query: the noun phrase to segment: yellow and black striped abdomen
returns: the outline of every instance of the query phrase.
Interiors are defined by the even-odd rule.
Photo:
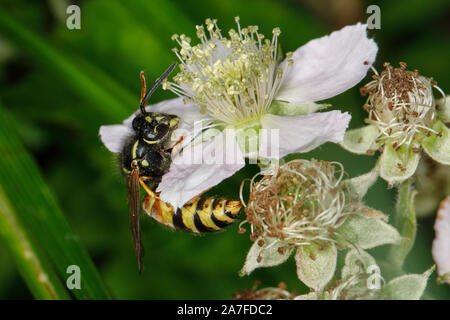
[[[196,197],[186,203],[183,207],[176,210],[171,206],[158,199],[147,197],[144,201],[144,210],[159,222],[173,229],[185,230],[189,232],[198,233],[218,231],[235,222],[242,206],[242,202],[219,198],[204,198]]]

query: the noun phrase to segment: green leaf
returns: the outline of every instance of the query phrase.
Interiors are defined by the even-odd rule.
[[[417,193],[412,187],[413,186],[409,178],[398,187],[398,195],[396,207],[396,213],[394,219],[394,225],[400,233],[402,237],[398,244],[395,245],[390,248],[389,259],[400,271],[402,269],[403,263],[412,247],[414,243],[416,234],[417,225],[414,204],[414,198]]]
[[[424,149],[431,158],[438,162],[446,165],[450,165],[450,129],[446,127],[446,125],[440,121],[438,121],[431,127],[441,135],[431,134],[430,137],[423,138],[422,145]]]
[[[78,265],[81,271],[81,289],[70,291],[77,299],[107,299],[109,295],[94,266],[87,253],[80,244],[77,236],[70,228],[54,197],[44,181],[34,161],[23,147],[11,125],[12,121],[7,116],[4,109],[0,108],[0,167],[0,184],[3,188],[5,197],[18,217],[30,234],[35,246],[44,248],[53,266],[62,280],[68,278],[67,267],[71,265]]]
[[[413,152],[413,148],[407,149],[405,145],[402,145],[396,152],[392,144],[386,144],[379,160],[380,170],[380,176],[390,184],[395,184],[400,183],[412,176],[415,172],[419,162],[420,154]]]
[[[274,100],[271,104],[268,113],[283,116],[289,116],[306,115],[326,108],[330,106],[329,104],[318,104],[313,102],[305,104],[300,105],[282,101]]]
[[[383,294],[386,299],[397,300],[419,300],[423,293],[426,287],[428,279],[431,274],[434,270],[434,266],[428,270],[421,275],[417,274],[413,274],[405,275],[398,277],[392,280],[383,287]]]
[[[23,278],[33,295],[37,299],[70,299],[69,295],[55,272],[49,263],[46,256],[42,252],[32,241],[27,231],[19,220],[18,214],[14,210],[1,187],[0,188],[0,234],[14,259]]]
[[[450,122],[450,96],[446,96],[445,98],[442,98],[437,101],[437,107],[436,105],[437,113],[438,117],[444,122]]]
[[[369,273],[370,269],[374,266],[378,267],[376,262],[374,258],[369,254],[361,249],[357,250],[352,248],[347,254],[345,258],[345,262],[343,267],[341,271],[341,277],[343,281],[354,275],[364,274],[365,273]]]
[[[344,183],[351,195],[358,199],[362,199],[365,195],[370,187],[377,181],[378,175],[378,166],[375,166],[371,171],[367,173],[354,178],[344,180]]]
[[[260,237],[254,242],[247,255],[245,263],[239,274],[241,276],[248,275],[257,268],[275,266],[280,264],[284,262],[289,258],[292,253],[294,247],[286,247],[286,244],[283,243],[276,238],[264,238]],[[259,244],[263,244],[262,246]]]
[[[297,274],[299,279],[309,287],[317,291],[322,290],[332,278],[336,270],[337,252],[336,246],[330,242],[325,242],[320,244],[313,244],[305,246],[299,246],[295,255],[295,258],[297,266]]]
[[[388,224],[378,217],[372,217],[362,214],[364,215],[357,215],[349,217],[346,220],[336,231],[338,242],[339,243],[345,246],[356,246],[363,249],[368,249],[385,244],[395,243],[401,240],[400,235],[396,229]]]
[[[357,129],[348,130],[345,134],[344,139],[340,144],[343,148],[351,152],[358,154],[367,154],[368,151],[373,151],[378,148],[376,140],[379,134],[379,130],[376,125],[371,124]]]

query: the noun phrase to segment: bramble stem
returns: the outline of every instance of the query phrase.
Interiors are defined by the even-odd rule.
[[[388,261],[390,261],[398,272],[401,272],[404,262],[414,243],[416,234],[417,224],[414,206],[414,198],[417,193],[412,186],[412,179],[409,178],[398,186],[398,195],[396,207],[396,212],[393,223],[404,239],[399,244],[393,245],[390,249],[388,256]]]

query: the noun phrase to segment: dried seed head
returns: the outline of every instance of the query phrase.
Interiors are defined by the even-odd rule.
[[[408,149],[421,136],[434,133],[439,134],[431,128],[436,116],[436,103],[433,95],[432,88],[434,87],[445,96],[441,89],[433,82],[431,78],[427,78],[420,75],[418,70],[410,71],[406,71],[406,63],[400,61],[400,68],[395,68],[386,62],[384,65],[385,69],[370,82],[361,88],[361,93],[368,96],[365,109],[370,113],[366,122],[377,125],[380,131],[377,141],[382,145],[387,142],[393,143],[397,146],[397,150],[403,145],[407,145]]]
[[[307,245],[319,240],[334,241],[334,230],[344,222],[346,217],[354,213],[356,209],[355,200],[347,197],[345,189],[341,183],[344,173],[341,164],[322,161],[294,160],[278,168],[277,172],[270,175],[266,174],[260,181],[255,182],[256,177],[252,180],[249,201],[245,210],[247,217],[246,222],[250,223],[253,237],[273,237],[277,238],[288,246],[295,245]]]

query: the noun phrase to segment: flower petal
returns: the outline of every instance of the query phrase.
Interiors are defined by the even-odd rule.
[[[399,150],[395,151],[392,144],[386,144],[379,160],[380,168],[380,176],[389,183],[392,184],[400,183],[412,176],[415,172],[419,162],[420,157],[420,153],[414,153],[411,148],[407,149],[404,144]]]
[[[367,154],[368,151],[373,151],[377,149],[376,139],[379,134],[379,130],[376,125],[368,125],[363,127],[356,129],[349,130],[346,132],[343,140],[340,144],[343,148],[351,152],[358,154]]]
[[[294,62],[292,67],[287,66],[286,75],[280,89],[274,99],[300,104],[327,99],[345,91],[359,83],[365,76],[370,66],[375,60],[378,48],[374,40],[367,38],[366,25],[358,24],[351,26],[347,26],[324,37],[312,40],[294,52],[292,58]]]
[[[219,133],[212,139],[206,142],[196,144],[192,144],[186,147],[181,153],[174,156],[169,172],[164,175],[161,182],[156,191],[161,192],[160,197],[163,201],[168,202],[176,208],[181,207],[189,200],[216,185],[233,174],[245,165],[245,160],[237,144],[234,131],[228,129]]]
[[[447,196],[445,200],[442,201],[436,217],[434,228],[435,232],[435,237],[433,242],[432,251],[433,258],[437,266],[438,274],[442,276],[443,275],[450,272],[450,196]]]
[[[118,153],[122,152],[124,145],[129,137],[133,135],[133,131],[130,126],[122,125],[104,125],[106,126],[101,126],[99,132],[101,140],[107,148],[110,151],[114,153]]]
[[[423,139],[422,145],[427,154],[436,161],[442,164],[450,165],[450,129],[446,127],[447,126],[440,121],[437,121],[433,126],[434,130],[440,133],[440,136],[433,134],[429,137]]]
[[[348,113],[343,113],[338,110],[322,113],[317,113],[301,116],[280,116],[268,114],[261,117],[262,128],[268,130],[264,133],[274,130],[279,130],[279,138],[278,145],[271,136],[271,143],[267,142],[268,138],[268,134],[262,134],[260,141],[260,155],[264,157],[268,155],[276,155],[278,152],[278,158],[281,158],[288,154],[296,152],[307,152],[326,142],[338,142],[342,141],[347,127],[351,117]]]

